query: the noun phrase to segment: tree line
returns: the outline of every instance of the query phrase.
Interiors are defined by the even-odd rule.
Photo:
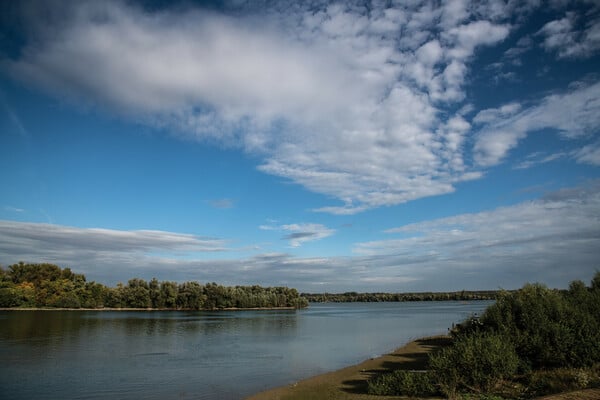
[[[299,295],[296,289],[284,287],[238,286],[230,287],[212,283],[201,284],[195,281],[180,283],[169,281],[159,281],[155,278],[149,281],[138,278],[131,279],[125,284],[120,283],[111,288],[96,282],[88,282],[83,274],[73,273],[70,268],[63,268],[49,263],[35,264],[21,262],[10,266],[6,270],[0,267],[0,307],[7,308],[19,307],[64,308],[143,308],[189,310],[211,310],[233,308],[277,308],[284,307],[303,308],[308,305],[308,301]]]
[[[494,300],[501,291],[467,291],[463,290],[454,292],[426,292],[404,293],[365,293],[349,292],[333,294],[329,293],[319,293],[315,294],[307,293],[302,293],[301,296],[305,298],[310,302],[389,302],[424,301],[448,301],[453,300],[458,301],[481,300]]]

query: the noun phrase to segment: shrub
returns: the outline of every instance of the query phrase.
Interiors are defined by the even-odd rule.
[[[592,372],[585,369],[571,369],[559,368],[561,369],[535,371],[529,375],[527,384],[529,393],[534,396],[539,396],[577,390],[586,388],[590,385],[592,377]]]
[[[467,394],[460,396],[460,400],[504,400],[505,398],[506,397],[500,396],[483,394],[475,395],[470,394]]]
[[[502,334],[511,340],[524,364],[534,368],[589,367],[600,360],[600,293],[592,288],[586,288],[581,281],[573,281],[568,291],[551,290],[540,284],[528,284],[515,293],[502,293],[495,304],[489,307],[481,317],[480,331],[495,332]],[[470,334],[472,330],[465,333]]]
[[[512,344],[501,335],[485,333],[479,333],[457,338],[451,347],[443,349],[430,357],[430,366],[441,391],[449,397],[455,397],[459,391],[463,391],[484,393],[489,392],[502,380],[512,376],[517,370],[519,360]]]
[[[368,382],[368,393],[374,395],[399,396],[399,395],[414,396],[432,396],[438,393],[433,383],[431,374],[425,372],[398,370],[391,373],[383,374]]]

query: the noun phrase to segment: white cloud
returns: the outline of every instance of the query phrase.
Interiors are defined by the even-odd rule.
[[[515,46],[505,51],[504,56],[511,60],[512,60],[513,64],[518,65],[522,65],[518,57],[530,50],[533,47],[534,43],[533,39],[529,36],[525,36],[520,38],[517,42]]]
[[[546,51],[552,52],[556,52],[559,58],[588,58],[595,54],[600,48],[600,19],[597,14],[598,9],[596,4],[596,10],[584,16],[580,15],[572,11],[567,13],[563,18],[547,22],[536,34],[544,38],[543,45]],[[577,23],[580,19],[584,21],[580,24]],[[583,25],[579,30],[576,25]]]
[[[462,101],[470,61],[479,47],[498,43],[507,36],[510,26],[498,22],[503,13],[489,19],[465,2],[449,2],[442,7],[418,3],[389,8],[376,4],[367,12],[361,4],[320,4],[309,9],[297,4],[278,4],[258,12],[250,6],[242,12],[223,13],[194,9],[150,13],[129,3],[115,1],[75,3],[55,25],[36,21],[42,33],[23,50],[21,58],[4,64],[24,80],[89,103],[197,138],[230,145],[262,156],[261,171],[284,177],[315,191],[338,199],[342,204],[319,208],[332,213],[350,213],[453,191],[454,183],[477,176],[463,163],[465,129],[449,129],[450,123],[442,112],[447,105]]]
[[[390,260],[396,257],[399,261],[398,271],[415,271],[421,267],[426,267],[420,277],[427,276],[435,280],[447,279],[455,284],[462,279],[480,279],[487,282],[492,288],[509,281],[508,277],[512,272],[521,279],[544,282],[576,279],[577,274],[587,273],[590,277],[600,261],[600,255],[596,250],[600,245],[600,182],[594,181],[580,187],[552,193],[541,199],[479,213],[461,215],[402,226],[387,230],[391,234],[399,234],[400,238],[358,244],[354,251],[359,255],[367,257],[380,257]]]
[[[77,263],[94,263],[107,258],[129,258],[136,259],[141,263],[143,259],[153,254],[168,254],[176,256],[210,252],[221,252],[227,250],[226,241],[219,239],[199,237],[194,235],[151,230],[128,231],[92,228],[80,228],[49,224],[32,223],[8,221],[0,221],[0,251],[5,261],[26,260],[45,260],[59,262],[76,260]]]
[[[558,131],[561,136],[567,139],[579,139],[589,137],[596,133],[600,122],[600,82],[590,84],[584,83],[577,84],[569,91],[562,94],[552,94],[542,99],[539,104],[528,107],[524,107],[517,103],[513,103],[494,109],[483,110],[476,115],[472,122],[482,124],[474,145],[475,159],[480,166],[488,166],[497,164],[524,138],[530,133],[546,129]]]
[[[62,15],[55,24],[35,19],[33,24],[41,33],[22,50],[20,58],[3,65],[27,82],[169,130],[178,135],[231,146],[259,157],[261,172],[280,176],[339,201],[316,210],[345,215],[454,191],[456,183],[482,176],[481,169],[499,163],[529,132],[550,128],[569,138],[586,136],[599,125],[599,84],[582,85],[563,94],[549,94],[533,107],[516,101],[477,113],[471,125],[462,114],[447,111],[463,107],[472,61],[481,47],[497,45],[508,37],[515,19],[519,22],[539,3],[449,1],[437,6],[425,1],[388,7],[374,3],[368,10],[360,3],[319,3],[311,5],[279,2],[259,9],[249,3],[219,12],[193,8],[150,12],[124,1],[83,1],[54,12]],[[547,24],[538,34],[521,38],[507,56],[514,58],[532,46],[532,40],[544,36],[547,49],[554,49],[553,40],[559,32],[572,33],[576,14],[567,14],[566,19]],[[588,50],[595,48],[598,24],[591,19],[578,34]],[[476,133],[474,147],[469,137]]]
[[[513,169],[527,169],[541,164],[545,164],[568,156],[569,154],[566,152],[560,152],[547,155],[541,152],[536,152],[527,156],[524,161],[519,162],[518,164],[513,167]]]
[[[474,123],[481,124],[497,122],[500,120],[513,116],[519,111],[521,110],[521,105],[517,103],[509,103],[495,109],[486,109],[481,111],[477,113],[473,120]]]
[[[600,140],[593,143],[588,145],[587,145],[576,151],[575,151],[573,155],[577,162],[596,166],[600,166]]]
[[[498,25],[486,20],[481,20],[451,28],[445,33],[446,39],[457,44],[449,51],[450,56],[457,59],[461,59],[472,56],[475,48],[482,45],[491,45],[503,40],[509,34],[509,27],[504,25]]]

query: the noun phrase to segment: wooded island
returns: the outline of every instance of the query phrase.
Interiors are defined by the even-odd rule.
[[[167,309],[180,310],[208,310],[231,309],[272,308],[305,308],[309,302],[298,294],[296,289],[284,287],[237,286],[229,287],[213,283],[201,284],[195,281],[179,283],[168,281],[159,281],[154,278],[149,282],[138,278],[130,279],[126,285],[119,283],[114,289],[95,282],[88,282],[83,274],[74,273],[68,268],[62,268],[53,264],[28,264],[23,262],[9,266],[7,271],[0,267],[0,308],[88,308],[92,309],[111,308]]]

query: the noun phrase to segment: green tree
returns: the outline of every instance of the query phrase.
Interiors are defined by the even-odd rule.
[[[164,307],[169,308],[177,308],[178,288],[177,283],[164,281],[160,283],[160,287],[161,297],[164,303]]]
[[[125,289],[122,283],[118,283],[115,288],[108,288],[105,293],[104,298],[104,306],[112,308],[121,308],[126,306],[124,299],[124,293]]]
[[[149,292],[151,303],[151,308],[165,308],[165,300],[164,300],[159,281],[155,277],[148,284],[149,288]]]
[[[129,280],[127,286],[123,290],[123,301],[127,307],[136,308],[151,308],[151,301],[149,287],[147,282],[142,279],[135,278]]]
[[[205,308],[205,303],[206,297],[203,291],[203,287],[197,282],[186,282],[178,286],[177,305],[180,308],[189,309],[193,309],[197,310]]]
[[[53,281],[61,278],[62,269],[54,264],[42,263],[44,264],[27,264],[23,262],[18,262],[20,263],[9,266],[9,271],[8,273],[14,283],[17,284],[24,282],[30,282],[37,286],[43,281]]]

